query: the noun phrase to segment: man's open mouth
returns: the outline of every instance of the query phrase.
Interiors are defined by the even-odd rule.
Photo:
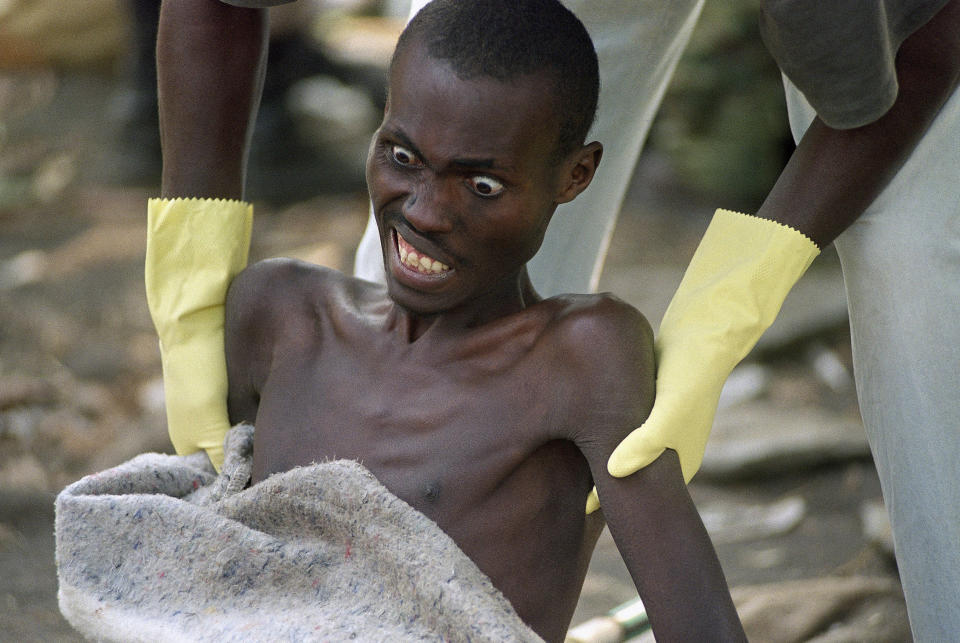
[[[395,230],[398,250],[400,260],[403,265],[422,274],[441,274],[449,271],[450,267],[442,262],[427,255],[415,249],[403,238],[399,232]]]

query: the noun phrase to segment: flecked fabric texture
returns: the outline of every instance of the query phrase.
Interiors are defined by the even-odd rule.
[[[84,478],[64,489],[56,498],[56,546],[60,610],[73,626],[90,639],[114,641],[347,640],[540,641],[517,615],[508,602],[475,565],[436,524],[385,489],[367,470],[355,461],[339,460],[293,469],[246,489],[252,466],[253,427],[241,424],[230,431],[225,442],[226,460],[218,477],[203,452],[181,457],[145,453],[117,467]]]

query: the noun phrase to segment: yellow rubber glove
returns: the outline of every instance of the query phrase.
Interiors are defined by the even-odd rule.
[[[655,461],[667,447],[678,452],[684,479],[688,482],[699,469],[723,385],[733,368],[745,357],[776,317],[788,293],[820,251],[815,244],[799,231],[766,219],[719,209],[715,214],[663,318],[655,347],[657,358],[656,399],[649,418],[622,441],[608,460],[608,472],[615,477],[625,477]],[[595,489],[588,498],[587,513],[600,508]]]
[[[148,234],[145,273],[148,306],[160,340],[168,429],[173,446],[180,455],[204,449],[219,472],[223,459],[223,440],[230,426],[227,411],[227,381],[224,346],[224,301],[230,281],[246,266],[252,225],[252,205],[237,201],[202,199],[150,199],[148,203]]]

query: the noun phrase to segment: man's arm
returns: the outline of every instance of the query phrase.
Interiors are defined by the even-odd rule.
[[[226,366],[228,385],[227,405],[230,423],[235,425],[240,422],[255,423],[259,404],[260,391],[269,373],[276,334],[275,314],[284,315],[284,304],[275,296],[287,292],[296,273],[294,261],[285,259],[271,259],[253,264],[234,278],[227,293],[225,308],[225,338]]]
[[[308,294],[319,290],[326,293],[330,287],[329,275],[340,274],[330,269],[289,258],[278,257],[260,261],[246,268],[233,279],[227,292],[225,308],[225,345],[228,386],[227,404],[231,423],[245,422],[254,423],[258,411],[260,395],[271,371],[275,352],[283,350],[302,351],[302,345],[317,337],[318,329],[315,325],[317,310]]]
[[[714,548],[687,491],[676,452],[668,449],[649,466],[632,476],[620,479],[612,477],[606,470],[607,457],[628,432],[644,420],[653,403],[655,370],[651,328],[640,313],[623,303],[609,297],[591,310],[574,314],[566,328],[564,368],[571,386],[576,389],[580,416],[573,421],[574,440],[589,462],[607,523],[646,608],[658,641],[744,640],[744,635]]]
[[[960,0],[952,0],[926,24],[905,40],[897,54],[896,63],[899,92],[895,103],[883,117],[863,127],[845,130],[830,128],[818,118],[812,123],[759,211],[758,216],[784,223],[806,234],[820,247],[827,245],[860,216],[892,179],[912,152],[943,105],[960,83]]]
[[[157,42],[158,91],[163,159],[162,194],[166,198],[189,197],[241,199],[248,149],[262,89],[268,38],[268,15],[266,9],[249,9],[230,6],[218,0],[163,0]]]
[[[594,469],[596,485],[608,526],[639,593],[650,620],[657,641],[742,641],[746,639],[728,588],[717,554],[684,482],[676,452],[668,449],[650,465],[633,476],[617,479],[606,473],[604,464]]]

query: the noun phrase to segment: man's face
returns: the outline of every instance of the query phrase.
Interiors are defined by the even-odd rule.
[[[505,83],[487,77],[461,81],[444,61],[433,59],[415,42],[395,60],[390,79],[390,97],[384,119],[372,142],[367,161],[367,181],[379,229],[390,296],[403,307],[425,315],[454,309],[466,303],[492,304],[516,287],[519,272],[539,247],[563,184],[563,164],[556,161],[559,128],[552,80],[546,75],[531,75]]]

